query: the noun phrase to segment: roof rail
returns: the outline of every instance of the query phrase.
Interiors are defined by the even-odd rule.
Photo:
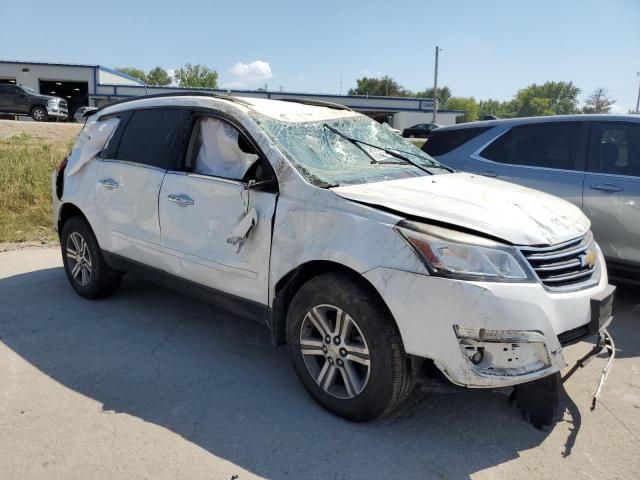
[[[169,92],[140,96],[136,96],[108,103],[98,108],[94,113],[96,113],[108,107],[142,99],[146,99],[170,97],[195,96],[203,96],[223,100],[225,100],[247,106],[252,106],[252,104],[237,97],[209,92],[204,91],[190,90],[191,91],[175,92]]]
[[[279,98],[274,100],[289,102],[298,103],[311,106],[317,106],[329,108],[338,110],[342,110],[353,111],[350,107],[344,105],[331,102],[327,102],[308,99],[286,98]]]

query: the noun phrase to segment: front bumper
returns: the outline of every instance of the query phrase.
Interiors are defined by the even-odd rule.
[[[592,307],[592,299],[610,293],[606,271],[603,267],[598,284],[583,290],[559,293],[550,292],[538,283],[508,283],[463,281],[419,274],[387,268],[376,268],[363,274],[379,291],[395,318],[408,354],[432,359],[440,370],[454,383],[461,386],[482,388],[510,386],[535,380],[557,372],[566,366],[558,336],[571,331],[581,331],[580,339],[602,327],[594,323],[595,313]],[[599,260],[604,266],[604,259],[599,251]],[[607,313],[598,312],[598,320]],[[473,354],[482,351],[482,357]]]
[[[66,120],[68,117],[68,110],[58,108],[54,109],[52,107],[48,106],[47,107],[47,112],[50,118],[51,117]]]

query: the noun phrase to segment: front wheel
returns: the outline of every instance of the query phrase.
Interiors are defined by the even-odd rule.
[[[36,107],[32,110],[31,114],[31,118],[32,117],[34,121],[47,121],[48,119],[48,114],[45,108],[41,107]]]
[[[352,421],[368,421],[388,414],[410,394],[413,384],[410,366],[405,354],[401,340],[390,314],[375,293],[361,284],[355,276],[343,274],[326,274],[314,278],[302,286],[293,299],[288,313],[287,332],[294,368],[306,389],[317,402],[332,413]]]

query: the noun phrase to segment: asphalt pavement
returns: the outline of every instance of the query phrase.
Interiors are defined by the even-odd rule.
[[[640,478],[640,288],[619,288],[616,319],[610,329],[618,350],[615,364],[595,412],[588,409],[605,359],[598,358],[571,378],[562,397],[563,419],[548,431],[539,431],[524,421],[502,392],[470,390],[455,394],[416,393],[392,419],[365,424],[352,424],[323,411],[308,396],[296,378],[285,349],[271,346],[266,326],[226,315],[213,306],[128,275],[118,296],[98,301],[82,300],[67,283],[58,248],[37,248],[0,252],[0,479],[12,479],[199,479],[242,480],[255,478],[292,479],[456,479],[567,478],[620,479]],[[591,348],[583,341],[564,350],[566,359],[574,362]]]

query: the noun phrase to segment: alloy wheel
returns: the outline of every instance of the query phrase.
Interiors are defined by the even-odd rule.
[[[72,276],[77,283],[82,286],[88,285],[91,279],[92,267],[92,263],[89,248],[87,243],[80,233],[76,232],[72,232],[67,239],[66,252],[69,268]]]
[[[300,341],[301,352],[307,369],[318,385],[327,393],[337,398],[346,399],[354,398],[362,392],[368,383],[371,368],[369,348],[362,332],[354,319],[343,310],[338,307],[324,304],[313,307],[305,316],[301,324]]]
[[[33,112],[33,116],[35,120],[40,121],[44,119],[44,113],[41,109],[37,109]]]

